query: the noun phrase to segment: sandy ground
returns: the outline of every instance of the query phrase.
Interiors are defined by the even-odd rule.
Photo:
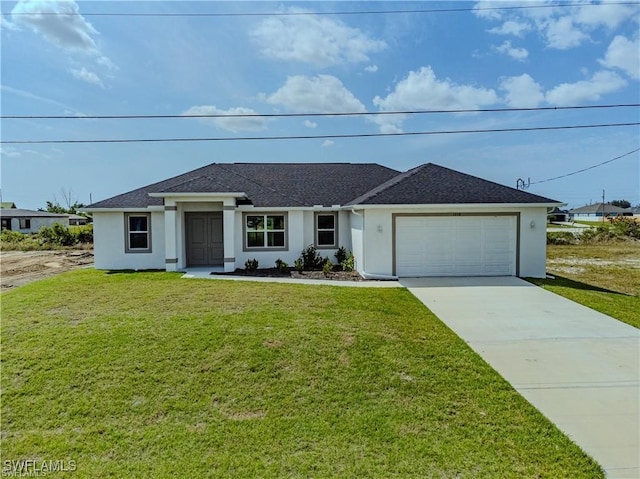
[[[93,251],[81,250],[66,250],[64,251],[32,251],[28,252],[12,251],[0,251],[0,289],[3,291],[67,271],[93,264]]]

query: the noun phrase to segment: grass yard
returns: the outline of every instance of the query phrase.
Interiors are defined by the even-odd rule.
[[[601,243],[582,245],[547,245],[547,271],[554,275],[556,279],[532,279],[531,281],[549,290],[639,328],[640,327],[640,242]]]
[[[2,460],[75,460],[75,473],[47,474],[51,477],[203,477],[532,478],[603,478],[601,468],[554,427],[405,289],[356,288],[182,279],[171,273],[109,274],[92,270],[78,270],[2,293]]]

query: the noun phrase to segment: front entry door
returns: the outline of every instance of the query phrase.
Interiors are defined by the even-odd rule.
[[[213,213],[186,213],[186,226],[187,266],[219,266],[223,265],[224,255],[223,230],[223,220],[221,211]]]

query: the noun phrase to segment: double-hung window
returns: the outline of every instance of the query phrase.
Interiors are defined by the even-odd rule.
[[[247,250],[256,249],[286,249],[286,214],[247,214],[244,221],[245,237],[245,247]]]
[[[130,213],[125,215],[125,227],[126,231],[125,246],[125,251],[129,253],[142,252],[142,253],[151,252],[151,221],[150,214],[146,213]]]
[[[19,225],[20,229],[30,229],[31,227],[31,219],[25,218],[21,218],[19,221],[20,224]]]
[[[330,213],[316,213],[315,218],[315,231],[316,247],[321,248],[337,248],[337,212],[332,212]]]

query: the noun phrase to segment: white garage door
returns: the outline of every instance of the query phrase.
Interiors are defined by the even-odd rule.
[[[516,274],[516,216],[410,216],[396,218],[396,275],[402,277],[439,276],[512,276]]]

